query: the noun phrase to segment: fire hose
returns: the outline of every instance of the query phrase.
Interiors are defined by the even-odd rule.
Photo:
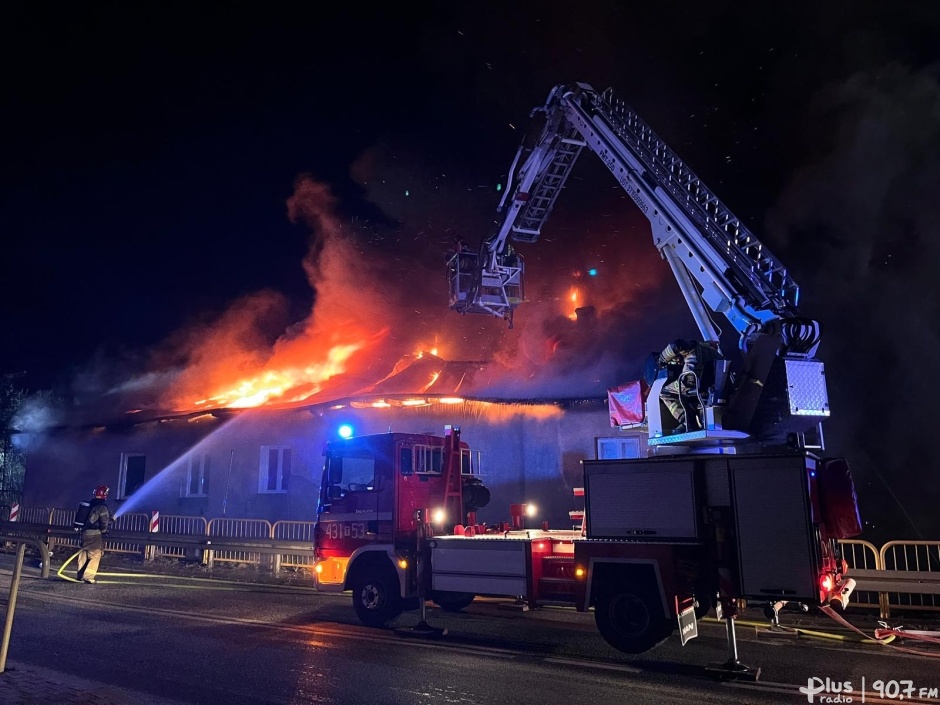
[[[936,658],[940,656],[940,652],[931,652],[894,645],[889,643],[896,637],[920,641],[927,643],[940,644],[940,632],[914,631],[906,631],[901,628],[889,628],[885,622],[880,622],[884,628],[875,630],[874,641],[884,645],[891,649],[906,653]],[[846,620],[829,606],[821,606],[820,610],[839,624],[851,630],[868,639],[873,639]]]
[[[171,584],[165,586],[179,589],[210,589],[216,591],[223,591],[228,590],[237,591],[243,589],[240,582],[237,587],[226,585],[224,580],[216,578],[201,578],[189,576],[164,575],[160,574],[100,572],[97,575],[112,578],[127,578],[144,579],[148,578],[161,579],[169,579],[175,582],[182,581],[189,583],[204,583],[211,584],[211,588],[208,586]],[[295,594],[298,593],[303,594],[311,592],[316,593],[317,589],[294,585],[267,585],[266,589]],[[57,572],[57,576],[65,581],[77,583],[82,581],[64,574],[65,569],[79,554],[82,550],[78,550],[62,564]],[[109,583],[134,584],[124,581],[102,581]]]

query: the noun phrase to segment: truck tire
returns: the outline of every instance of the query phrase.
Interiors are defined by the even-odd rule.
[[[674,625],[664,614],[661,602],[652,590],[629,586],[602,591],[598,594],[595,603],[595,620],[597,628],[605,640],[616,649],[625,653],[634,654],[645,653],[663,642],[673,631]]]
[[[369,566],[355,575],[351,583],[353,605],[358,618],[365,626],[380,627],[400,616],[404,606],[401,599],[398,579],[391,567]]]
[[[450,592],[441,591],[432,593],[432,600],[443,610],[449,612],[457,612],[469,606],[475,600],[475,595],[470,593]]]

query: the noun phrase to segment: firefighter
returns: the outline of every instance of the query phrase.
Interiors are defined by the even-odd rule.
[[[104,552],[104,540],[103,536],[107,533],[111,519],[110,512],[106,503],[109,492],[109,487],[105,485],[100,485],[93,490],[93,497],[89,504],[88,515],[81,530],[81,548],[78,558],[77,578],[86,584],[95,584],[99,564]]]
[[[691,405],[696,413],[699,411],[697,397],[703,374],[707,366],[721,357],[716,344],[708,342],[703,343],[693,340],[687,340],[679,338],[672,342],[663,350],[658,359],[659,368],[665,368],[672,364],[681,364],[681,371],[674,380],[663,386],[660,398],[679,425],[671,432],[676,434],[699,429],[700,425],[696,418],[689,420],[686,415],[686,408]]]

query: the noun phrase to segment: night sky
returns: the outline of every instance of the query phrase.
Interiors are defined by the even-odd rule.
[[[356,317],[365,332],[387,324],[382,346],[405,349],[423,337],[449,341],[448,359],[539,359],[547,340],[568,357],[555,371],[573,381],[549,390],[571,395],[590,359],[613,361],[605,373],[590,371],[585,391],[638,376],[641,357],[678,335],[696,335],[677,289],[652,245],[646,222],[594,156],[585,152],[538,244],[518,247],[527,259],[532,313],[520,307],[513,332],[496,319],[468,321],[447,310],[442,261],[457,235],[474,244],[486,235],[529,113],[556,84],[578,81],[616,90],[790,268],[802,288],[802,311],[821,320],[833,418],[826,430],[831,452],[849,455],[871,518],[894,521],[892,532],[940,534],[935,508],[923,496],[940,497],[940,469],[928,441],[936,415],[934,371],[940,367],[938,284],[940,208],[940,3],[859,1],[769,4],[748,2],[411,3],[386,6],[258,3],[6,3],[2,10],[3,114],[0,374],[20,373],[24,387],[79,397],[225,355],[226,346],[269,350],[330,305]],[[548,315],[578,274],[598,266],[594,295],[610,313],[604,335],[589,344],[573,341],[564,321]],[[341,255],[322,249],[339,240],[351,245]]]

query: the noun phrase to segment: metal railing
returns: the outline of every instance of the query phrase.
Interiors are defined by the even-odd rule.
[[[312,570],[314,554],[312,541],[315,522],[287,521],[274,523],[261,519],[218,518],[207,521],[204,517],[177,515],[160,516],[158,531],[151,531],[150,517],[144,513],[128,513],[117,518],[108,533],[105,543],[105,552],[141,554],[146,561],[165,556],[191,559],[209,567],[218,562],[268,566],[276,573],[285,567]],[[11,535],[40,538],[50,552],[57,547],[78,548],[80,538],[73,528],[75,510],[58,508],[22,508],[20,512],[21,521],[0,523],[0,529]]]
[[[272,537],[276,539],[313,545],[315,522],[295,521],[276,521],[272,528]],[[278,573],[282,567],[305,569],[313,569],[313,556],[289,555],[275,555],[274,573]]]
[[[882,571],[881,555],[878,548],[873,544],[867,541],[854,539],[839,540],[842,558],[846,560],[850,576],[854,577],[858,571]],[[876,591],[864,590],[857,588],[851,597],[852,605],[876,608],[884,612],[884,595]]]
[[[881,569],[918,586],[925,592],[909,591],[886,591],[883,609],[883,616],[889,616],[892,609],[897,610],[940,611],[940,541],[890,541],[881,548],[880,555]]]
[[[248,541],[273,537],[272,525],[269,521],[261,519],[214,518],[208,522],[207,533],[210,537],[218,537],[244,539]],[[237,563],[260,564],[262,560],[260,553],[252,551],[211,549],[206,552],[204,563],[211,567],[215,561]]]
[[[313,565],[313,542],[315,521],[279,521],[274,523],[261,519],[216,518],[208,521],[203,517],[172,515],[160,517],[160,532],[151,532],[147,514],[125,514],[118,519],[107,537],[106,552],[141,553],[146,560],[157,556],[188,557],[210,567],[216,562],[251,564],[269,567],[275,575],[285,568],[311,570]],[[879,549],[870,542],[852,539],[839,541],[842,554],[857,585],[852,601],[852,605],[879,609],[881,617],[888,618],[893,610],[915,610],[940,611],[940,541],[890,541]],[[78,537],[72,528],[74,510],[38,508],[21,508],[21,522],[0,522],[0,532],[9,537],[28,537],[38,539],[51,551],[57,546],[78,547]]]

